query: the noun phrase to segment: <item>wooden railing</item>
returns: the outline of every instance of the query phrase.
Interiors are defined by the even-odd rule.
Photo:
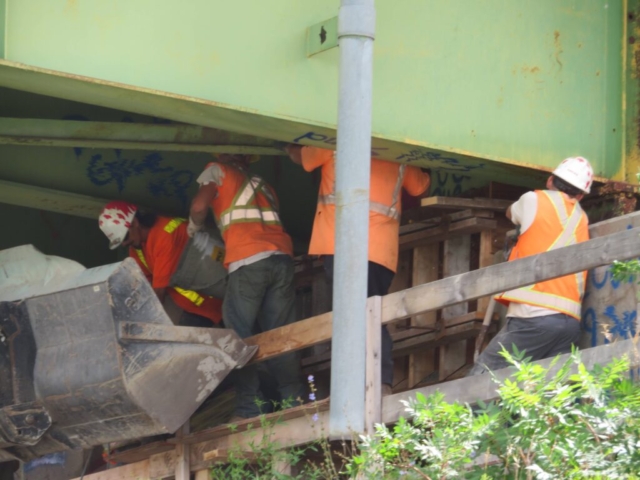
[[[599,232],[602,236],[586,242],[518,260],[488,267],[435,281],[381,297],[371,297],[368,302],[368,323],[367,386],[365,398],[365,414],[368,427],[376,423],[393,423],[402,415],[404,407],[399,401],[414,398],[417,391],[427,394],[441,390],[447,399],[472,403],[478,400],[490,400],[496,396],[495,383],[488,374],[465,378],[385,397],[380,399],[380,368],[378,363],[380,346],[380,326],[416,315],[550,279],[640,256],[640,213],[620,217],[604,223]],[[239,423],[232,433],[226,425],[174,439],[173,443],[179,443],[191,447],[177,450],[170,443],[156,444],[156,451],[149,445],[144,451],[145,459],[104,472],[85,476],[86,480],[138,479],[165,478],[174,476],[175,472],[196,471],[201,478],[206,478],[207,452],[249,447],[249,441],[257,445],[265,434],[271,442],[280,442],[283,448],[307,443],[327,435],[329,426],[328,401],[323,401],[316,405],[308,405],[270,415],[287,421],[272,426],[267,432],[260,430],[257,420],[247,420]],[[327,313],[251,337],[246,342],[260,347],[253,362],[263,361],[292,351],[299,350],[331,339],[332,313]],[[597,347],[583,351],[583,361],[588,364],[603,363],[615,357],[635,351],[635,342],[630,340],[611,345]],[[632,355],[632,367],[640,366],[639,355]],[[509,376],[509,368],[495,373],[499,378]],[[243,434],[253,424],[251,437]],[[137,460],[134,455],[129,454],[129,461]]]

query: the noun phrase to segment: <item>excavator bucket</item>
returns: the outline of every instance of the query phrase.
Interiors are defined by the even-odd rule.
[[[0,462],[15,458],[25,461],[50,453],[74,448],[88,448],[106,443],[175,432],[195,411],[232,369],[245,366],[258,348],[247,346],[232,330],[173,326],[155,293],[134,261],[129,258],[120,263],[58,275],[32,286],[25,283],[3,291],[0,271]],[[6,275],[5,263],[0,251],[0,262]],[[31,247],[33,254],[48,259]]]

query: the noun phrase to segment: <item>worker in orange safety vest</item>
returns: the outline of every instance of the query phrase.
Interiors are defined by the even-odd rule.
[[[426,193],[430,184],[430,176],[416,167],[372,158],[371,167],[369,218],[368,270],[368,297],[387,294],[397,269],[399,245],[399,230],[401,211],[401,196],[403,187],[411,196],[419,196]],[[322,256],[327,279],[331,282],[333,278],[333,265],[335,249],[335,152],[325,149],[291,144],[284,148],[293,162],[300,165],[308,172],[321,168],[321,178],[317,207],[309,250],[309,254]],[[393,381],[392,338],[384,325],[382,331],[381,359],[382,392],[383,396],[391,394]]]
[[[228,281],[223,306],[224,323],[243,338],[290,324],[295,321],[295,292],[293,284],[294,267],[292,242],[282,225],[275,191],[261,177],[249,173],[249,158],[244,155],[220,154],[216,162],[208,164],[197,180],[200,188],[191,205],[188,232],[192,236],[202,228],[207,212],[211,208],[226,247],[224,265],[228,270]],[[298,353],[289,353],[267,361],[267,368],[275,380],[281,399],[291,406],[298,404],[305,394]],[[232,422],[261,414],[259,403],[264,397],[260,390],[257,365],[249,365],[238,371],[235,379],[236,405]]]
[[[519,351],[526,351],[526,356],[536,360],[570,352],[580,337],[581,306],[584,293],[587,271],[573,274],[505,292],[496,297],[497,301],[508,306],[506,325],[492,340],[476,361],[469,375],[474,375],[506,367],[510,365],[500,353],[503,348],[512,353],[514,345]],[[528,192],[507,209],[506,215],[519,229],[519,237],[509,256],[510,261],[589,240],[588,219],[578,202],[589,193],[593,179],[593,171],[589,162],[580,156],[564,159],[547,180],[546,189]]]
[[[178,324],[185,326],[193,326],[210,327],[222,321],[222,302],[220,298],[225,291],[219,287],[224,283],[224,272],[221,267],[209,284],[200,281],[198,291],[190,288],[194,282],[179,280],[185,277],[194,278],[194,269],[192,263],[188,261],[188,248],[187,221],[182,218],[163,217],[149,212],[143,212],[134,204],[122,201],[112,201],[105,206],[99,216],[99,226],[110,242],[110,248],[114,249],[120,246],[129,247],[129,255],[136,261],[151,284],[161,302],[169,295],[175,304],[183,311]],[[198,264],[203,256],[198,253]]]

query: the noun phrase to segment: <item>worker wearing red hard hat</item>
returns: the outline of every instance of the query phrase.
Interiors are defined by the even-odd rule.
[[[512,353],[514,345],[519,351],[526,351],[526,356],[536,360],[570,352],[572,347],[577,344],[580,334],[581,305],[584,294],[586,271],[573,274],[505,292],[496,297],[497,301],[508,306],[506,325],[493,339],[478,358],[469,375],[473,375],[510,366],[500,352],[503,347]],[[590,191],[593,180],[593,170],[589,162],[583,157],[571,157],[563,160],[548,179],[545,190],[527,192],[507,210],[506,215],[519,229],[519,236],[516,244],[510,254],[509,261],[589,240],[588,219],[578,202]]]
[[[143,212],[134,204],[122,201],[112,201],[104,207],[99,217],[99,226],[109,240],[111,250],[120,246],[129,247],[129,255],[136,261],[147,277],[159,298],[163,303],[167,294],[184,313],[180,323],[184,325],[199,326],[211,326],[211,322],[216,324],[220,323],[222,316],[221,312],[222,300],[216,296],[222,297],[225,273],[220,263],[210,258],[203,259],[202,251],[192,248],[188,248],[187,221],[182,218],[165,217]],[[217,263],[219,268],[210,268]]]

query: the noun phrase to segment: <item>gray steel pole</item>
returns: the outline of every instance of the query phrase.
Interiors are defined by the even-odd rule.
[[[364,433],[365,389],[366,308],[367,287],[370,166],[373,45],[375,28],[375,15],[374,0],[342,0],[339,15],[338,33],[340,53],[340,73],[336,173],[336,243],[334,263],[332,356],[331,373],[330,434],[331,438],[351,438],[352,433]]]

